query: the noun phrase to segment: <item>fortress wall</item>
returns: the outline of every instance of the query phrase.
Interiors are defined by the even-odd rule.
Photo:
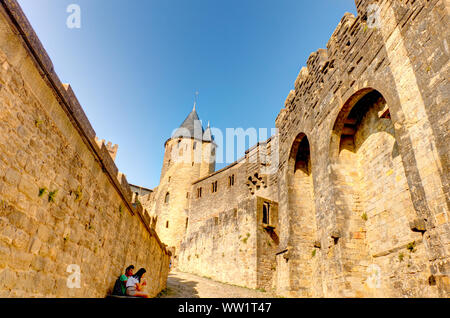
[[[278,206],[277,202],[260,197],[257,197],[256,214],[257,254],[257,287],[266,290],[273,290],[276,283],[276,267],[277,263],[276,259],[276,255],[278,251],[279,243],[278,212]],[[267,225],[263,223],[263,204],[269,204],[269,222]]]
[[[223,212],[237,208],[238,203],[248,198],[248,191],[245,186],[245,181],[246,177],[245,170],[245,163],[241,162],[232,167],[201,181],[194,183],[191,188],[191,196],[189,206],[189,219],[187,231],[188,234],[197,230],[201,227],[206,220],[219,216]],[[234,175],[235,179],[234,186],[229,186],[229,177]],[[217,192],[212,192],[212,182],[217,182]],[[202,190],[202,196],[199,198],[197,194],[200,187]]]
[[[53,66],[16,1],[2,1],[0,8],[0,241],[0,297],[105,297],[112,288],[115,280],[129,264],[134,264],[136,268],[145,267],[147,271],[149,293],[154,296],[165,288],[168,271],[169,255],[154,231],[150,229],[150,220],[143,212],[142,207],[134,208],[131,204],[131,193],[125,177],[119,173],[106,147],[99,148],[95,140],[95,134],[70,87],[62,85],[53,70]],[[78,265],[81,270],[80,288],[68,288],[68,266],[72,264]]]
[[[427,297],[449,295],[449,227],[448,158],[449,88],[448,12],[444,1],[379,1],[381,24],[376,28],[369,28],[366,16],[368,6],[372,1],[356,0],[359,16],[346,14],[334,32],[325,49],[321,49],[311,55],[295,82],[295,89],[288,96],[285,106],[277,117],[276,124],[280,131],[280,170],[278,174],[279,200],[280,245],[288,247],[292,240],[292,228],[302,228],[292,217],[290,205],[292,194],[288,189],[296,186],[289,177],[292,169],[289,159],[295,139],[302,133],[309,139],[310,147],[318,247],[315,259],[303,260],[313,265],[313,285],[295,286],[295,276],[277,269],[277,286],[279,293],[287,295],[309,294],[340,297],[344,296]],[[379,92],[385,102],[382,110],[374,103],[365,103],[366,115],[357,123],[352,123],[351,112],[357,103],[374,91]],[[278,255],[278,265],[283,264],[283,255]],[[408,250],[406,242],[416,245]],[[361,217],[365,212],[367,221]]]
[[[256,221],[256,199],[252,198],[238,202],[236,208],[226,210],[215,217],[210,218],[202,222],[202,225],[193,232],[189,232],[181,245],[179,261],[179,269],[184,272],[192,273],[230,284],[253,288],[257,288],[257,244]]]
[[[200,227],[203,221],[216,216],[225,211],[233,208],[240,202],[254,196],[260,196],[277,202],[278,195],[277,190],[277,173],[269,174],[262,169],[260,152],[267,146],[258,145],[250,149],[243,158],[223,169],[195,182],[192,186],[189,207],[189,223],[187,231],[190,232],[194,231]],[[230,186],[228,178],[234,174],[234,185]],[[217,192],[212,192],[212,184],[217,181]],[[202,197],[198,198],[197,194],[199,188],[202,188]],[[269,140],[267,148],[270,152],[271,145]],[[267,162],[271,162],[270,153]]]
[[[276,177],[261,175],[260,146],[255,146],[239,161],[193,184],[189,210],[189,218],[186,237],[181,247],[180,269],[216,279],[225,282],[253,288],[257,287],[268,289],[272,287],[275,262],[275,255],[278,244],[262,227],[262,200],[270,202],[274,208],[274,220],[276,220]],[[230,186],[228,178],[234,174],[234,185]],[[200,186],[202,190],[202,197],[197,199],[197,190]],[[212,186],[213,182],[217,182],[217,192],[212,192]],[[238,269],[246,269],[238,273]]]

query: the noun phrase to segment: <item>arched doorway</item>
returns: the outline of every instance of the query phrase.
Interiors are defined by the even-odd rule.
[[[409,221],[414,219],[415,213],[410,194],[401,156],[400,156],[388,105],[381,93],[372,89],[365,89],[354,95],[343,107],[334,125],[330,154],[336,214],[340,236],[335,242],[341,253],[341,266],[344,278],[344,283],[340,291],[342,296],[379,296],[394,297],[402,295],[401,291],[397,290],[407,263],[402,263],[404,256],[412,259],[406,248],[410,243],[421,241],[421,235],[410,230]],[[413,256],[417,257],[420,253]]]
[[[304,297],[310,297],[315,296],[314,287],[316,281],[320,280],[320,275],[317,275],[315,265],[313,258],[316,257],[314,250],[314,243],[317,239],[316,234],[316,221],[314,197],[314,190],[311,165],[311,154],[309,141],[305,134],[301,133],[296,138],[293,143],[290,154],[288,165],[287,177],[289,230],[288,247],[287,269],[289,273],[289,287],[291,296]]]

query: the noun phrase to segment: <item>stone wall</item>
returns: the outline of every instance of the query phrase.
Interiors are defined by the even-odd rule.
[[[224,168],[194,182],[191,187],[189,205],[189,216],[188,233],[194,231],[201,226],[202,222],[216,216],[225,211],[236,207],[239,202],[244,201],[255,196],[259,196],[267,198],[274,201],[278,199],[276,174],[269,174],[270,170],[264,168],[272,163],[272,157],[263,155],[260,153],[266,153],[266,149],[271,149],[271,141],[270,139],[265,143],[258,144],[247,151],[244,157]],[[217,183],[217,191],[213,193],[212,188],[213,183]],[[201,187],[201,197],[198,196],[198,191]],[[233,184],[230,184],[230,177],[233,177]],[[262,165],[262,160],[267,163]]]
[[[279,243],[278,212],[278,203],[261,197],[257,197],[256,206],[256,230],[257,240],[256,238],[257,246],[257,287],[266,290],[273,290],[276,282],[275,278],[276,268],[276,254],[278,251]],[[268,208],[269,215],[267,220],[263,220],[263,207],[264,203]]]
[[[278,246],[277,235],[278,228],[264,230],[262,222],[262,202],[270,202],[272,209],[272,225],[277,225],[277,196],[276,175],[263,174],[264,170],[261,161],[271,163],[270,156],[268,160],[260,153],[270,148],[270,140],[266,143],[259,144],[247,151],[244,157],[234,163],[195,182],[192,186],[191,191],[192,195],[189,201],[188,220],[186,227],[186,236],[181,244],[179,266],[180,270],[185,271],[212,278],[224,282],[252,288],[258,288],[271,289],[273,284],[273,276],[275,272],[275,254]],[[202,195],[198,195],[200,187]],[[214,192],[213,184],[217,185]]]
[[[179,269],[184,272],[194,273],[195,274],[231,284],[253,288],[257,288],[257,258],[256,213],[255,214],[256,203],[256,199],[248,199],[237,204],[236,208],[228,209],[217,216],[202,221],[201,226],[194,231],[188,233],[183,241],[181,245],[179,260]]]
[[[111,290],[117,277],[130,264],[147,269],[148,291],[153,297],[165,288],[168,271],[169,254],[149,224],[149,219],[140,207],[134,208],[131,203],[131,193],[125,177],[119,173],[105,145],[99,148],[95,140],[95,134],[70,87],[62,85],[54,72],[51,62],[18,5],[15,1],[1,1],[0,12],[0,210],[0,297],[105,297]],[[67,281],[70,274],[67,270],[72,263],[81,268],[81,288],[68,288]]]
[[[449,264],[450,246],[448,174],[449,90],[448,10],[445,1],[375,1],[357,0],[358,17],[346,13],[325,48],[311,55],[295,82],[295,90],[291,91],[276,121],[280,134],[280,170],[278,174],[279,198],[280,248],[287,247],[287,252],[277,255],[277,289],[280,294],[290,296],[361,297],[432,297],[449,295]],[[302,164],[309,155],[311,164],[305,175],[312,177],[312,187],[308,179],[295,177],[297,163]],[[302,206],[295,202],[301,190],[312,189],[311,203]],[[309,279],[305,281],[288,265],[292,261],[300,263]],[[298,154],[298,146],[305,137],[309,146]],[[310,255],[295,253],[302,246]],[[314,221],[300,223],[298,216]],[[316,224],[308,229],[304,224]]]

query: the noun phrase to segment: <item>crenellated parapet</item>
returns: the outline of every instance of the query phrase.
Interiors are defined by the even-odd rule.
[[[96,135],[95,140],[96,142],[99,147],[101,148],[103,144],[104,144],[110,155],[113,160],[114,161],[115,161],[117,154],[118,149],[118,145],[116,144],[113,145],[111,141],[105,142],[105,139],[100,140]]]

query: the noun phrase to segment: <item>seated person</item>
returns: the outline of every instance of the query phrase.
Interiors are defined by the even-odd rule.
[[[126,295],[126,283],[129,277],[131,277],[133,274],[134,267],[135,266],[131,265],[127,267],[125,271],[125,274],[121,275],[120,278],[121,283],[122,295]]]
[[[126,283],[126,295],[129,296],[138,297],[149,298],[148,294],[143,292],[143,288],[146,284],[146,281],[142,279],[146,271],[143,267],[134,275],[129,277]]]
[[[126,268],[125,273],[117,278],[114,286],[112,295],[123,296],[127,295],[126,294],[126,283],[129,277],[133,275],[133,271],[134,267],[135,266],[131,265]]]

